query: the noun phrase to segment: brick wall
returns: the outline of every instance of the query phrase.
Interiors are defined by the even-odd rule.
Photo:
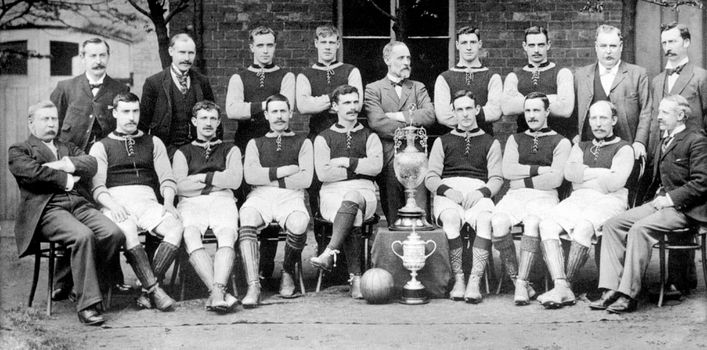
[[[248,31],[260,25],[267,25],[278,33],[275,63],[296,74],[316,61],[316,53],[313,43],[313,33],[317,26],[335,21],[334,3],[330,0],[315,0],[293,1],[278,0],[264,1],[236,1],[204,0],[204,53],[207,70],[218,104],[224,107],[229,78],[239,69],[252,64],[252,54],[249,49]],[[172,32],[183,31],[192,21],[192,13],[184,13],[174,18],[170,25]],[[293,121],[293,130],[302,131],[307,129],[308,119],[296,115]],[[232,138],[236,123],[227,120],[225,139]]]
[[[621,4],[620,0],[605,0],[603,13],[579,13],[587,0],[556,1],[540,0],[458,0],[456,4],[456,26],[472,24],[481,28],[484,46],[486,50],[484,64],[505,75],[513,69],[527,63],[521,44],[524,29],[532,25],[542,25],[549,28],[552,45],[549,58],[562,66],[575,68],[595,61],[593,45],[595,28],[602,22],[620,27]],[[270,26],[278,32],[276,62],[283,67],[297,73],[317,60],[312,41],[313,30],[319,25],[336,21],[335,0],[312,0],[288,1],[280,0],[260,1],[256,0],[224,2],[216,0],[204,0],[204,39],[207,73],[210,78],[219,104],[224,105],[228,81],[231,75],[240,67],[244,67],[252,63],[252,55],[248,48],[248,30],[262,24]],[[191,22],[191,13],[176,16],[171,25],[172,32],[184,30]],[[514,120],[506,119],[496,127],[502,139],[514,129]],[[307,119],[298,117],[295,120],[295,130],[306,130]],[[236,124],[229,121],[227,125],[227,135],[232,134]]]

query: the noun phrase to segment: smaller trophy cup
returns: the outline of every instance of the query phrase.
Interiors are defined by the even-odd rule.
[[[425,241],[421,240],[419,235],[417,234],[414,225],[412,231],[404,242],[396,241],[391,244],[391,248],[394,254],[402,259],[403,265],[405,268],[411,271],[411,279],[404,286],[400,303],[410,305],[421,304],[425,304],[429,302],[424,285],[416,278],[417,272],[425,266],[425,262],[428,257],[433,254],[436,249],[436,243],[432,240]],[[433,243],[433,248],[428,254],[424,254],[428,243]],[[403,255],[398,254],[395,249],[396,245],[402,245]]]

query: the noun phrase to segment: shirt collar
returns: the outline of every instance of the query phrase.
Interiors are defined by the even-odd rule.
[[[90,84],[102,84],[107,74],[105,72],[97,81],[93,81],[87,72],[86,71],[86,76],[89,83]]]
[[[689,60],[689,57],[685,57],[685,58],[681,60],[678,64],[674,65],[669,61],[667,62],[665,67],[666,69],[671,68],[675,68],[681,65],[687,64]]]
[[[608,74],[611,75],[617,75],[619,66],[621,63],[620,59],[613,67],[609,69],[605,67],[600,63],[598,63],[600,77]]]
[[[390,81],[394,83],[398,83],[402,81],[403,79],[395,77],[390,74],[387,74],[387,77]]]
[[[177,74],[182,75],[189,75],[189,70],[185,71],[187,72],[182,72],[173,64],[171,64],[171,68],[170,70],[172,74],[176,79],[177,75]]]
[[[663,133],[663,138],[668,137],[668,136],[672,138],[673,137],[680,132],[686,129],[686,125],[685,124],[681,124],[681,125],[676,126],[674,130],[669,134],[667,130]]]

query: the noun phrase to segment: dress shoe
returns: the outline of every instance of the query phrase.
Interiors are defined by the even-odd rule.
[[[626,313],[635,311],[637,307],[637,301],[629,297],[621,295],[616,301],[607,307],[607,311],[611,313]]]
[[[67,299],[72,302],[76,302],[76,296],[72,289],[70,288],[57,288],[53,290],[51,299],[53,300],[51,301],[60,301],[67,300]]]
[[[620,295],[617,291],[611,290],[607,290],[603,292],[603,293],[600,299],[594,301],[589,304],[590,309],[597,310],[605,310],[618,299]]]
[[[93,326],[97,326],[103,324],[105,321],[102,315],[95,305],[89,307],[78,312],[78,317],[81,323]]]

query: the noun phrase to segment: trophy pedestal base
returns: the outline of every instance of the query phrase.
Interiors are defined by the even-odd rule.
[[[425,304],[429,303],[429,299],[425,290],[426,289],[411,289],[403,288],[401,299],[400,298],[399,303],[409,305],[416,305]]]
[[[414,226],[415,231],[430,231],[435,229],[435,227],[427,221],[425,217],[424,212],[409,212],[402,209],[398,211],[398,217],[394,223],[388,228],[392,231],[412,231]]]

